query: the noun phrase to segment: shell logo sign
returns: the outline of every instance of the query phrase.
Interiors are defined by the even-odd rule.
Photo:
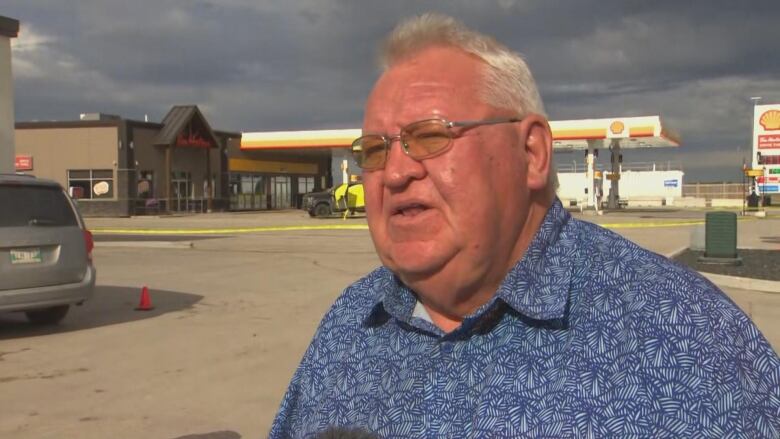
[[[611,133],[617,135],[622,134],[625,129],[625,125],[623,122],[619,121],[615,121],[611,123],[609,128]]]
[[[756,105],[754,109],[754,156],[759,152],[765,156],[773,156],[780,155],[780,104],[770,104],[768,105]],[[753,168],[762,165],[754,158]]]
[[[780,110],[774,109],[765,112],[760,116],[759,120],[759,124],[767,131],[780,130]]]

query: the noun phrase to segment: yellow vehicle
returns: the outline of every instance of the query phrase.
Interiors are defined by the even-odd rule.
[[[321,192],[306,193],[303,197],[303,203],[302,208],[308,212],[311,217],[326,217],[336,213],[347,213],[352,214],[365,211],[364,189],[362,184],[343,184]]]

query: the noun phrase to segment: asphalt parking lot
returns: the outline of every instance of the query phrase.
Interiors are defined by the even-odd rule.
[[[228,439],[265,437],[287,384],[323,313],[346,285],[379,265],[363,218],[317,220],[299,211],[240,214],[212,214],[196,216],[88,219],[88,225],[97,232],[94,258],[98,271],[98,287],[93,300],[73,310],[60,327],[36,328],[26,323],[21,315],[0,313],[0,438],[193,438]],[[692,229],[702,224],[704,211],[659,210],[580,217],[607,225],[623,235],[664,255],[688,245]],[[777,350],[780,344],[780,295],[729,287],[724,289],[752,317]],[[739,245],[780,250],[780,212],[770,218],[740,222]],[[136,311],[142,286],[150,287],[153,311]]]

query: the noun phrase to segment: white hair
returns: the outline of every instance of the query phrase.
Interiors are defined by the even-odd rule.
[[[470,29],[461,22],[449,16],[436,13],[426,13],[405,20],[396,26],[383,43],[379,59],[381,70],[386,71],[396,64],[432,46],[449,46],[462,50],[479,58],[485,63],[485,83],[481,91],[485,103],[515,112],[520,118],[530,113],[536,113],[546,117],[541,97],[530,69],[522,56],[491,37]],[[551,159],[548,181],[548,189],[554,193],[558,187],[557,171]]]
[[[433,46],[450,46],[476,56],[486,64],[484,86],[482,90],[482,96],[485,102],[496,107],[514,111],[521,117],[531,112],[545,115],[543,104],[530,69],[521,55],[511,50],[491,37],[470,29],[461,22],[451,17],[435,13],[427,13],[402,21],[384,41],[380,55],[380,67],[385,71],[397,63]]]

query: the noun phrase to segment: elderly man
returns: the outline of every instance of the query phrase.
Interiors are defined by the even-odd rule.
[[[384,48],[384,70],[367,101],[362,137],[353,142],[353,152],[364,173],[368,227],[383,266],[347,288],[324,318],[291,383],[271,431],[272,438],[311,436],[332,426],[363,428],[385,437],[776,437],[780,434],[780,361],[761,334],[721,291],[700,276],[595,225],[572,219],[555,196],[551,165],[551,134],[532,76],[521,57],[492,39],[470,30],[449,17],[428,14],[403,22],[389,37]]]

